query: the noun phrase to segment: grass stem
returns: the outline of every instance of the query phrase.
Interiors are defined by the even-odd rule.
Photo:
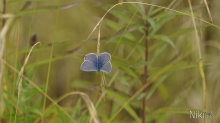
[[[194,18],[195,18],[192,7],[191,1],[189,0],[188,1],[190,7],[191,15],[195,31],[197,45],[198,47],[199,61],[198,66],[199,64],[199,71],[202,79],[203,89],[203,110],[206,111],[206,81],[204,72],[203,67],[202,57],[201,50],[200,42],[197,28],[196,27],[196,23]],[[204,123],[206,123],[206,119],[204,117]]]
[[[47,77],[46,81],[45,94],[47,94],[49,81],[50,76],[50,72],[52,59],[54,47],[55,39],[56,41],[56,33],[58,20],[59,14],[60,8],[59,10],[61,1],[59,0],[58,6],[57,9],[56,19],[54,33],[54,37],[51,48],[50,57],[50,61],[48,66]],[[44,98],[43,107],[43,111],[41,112],[44,112],[46,104],[46,95]],[[42,122],[43,120],[43,115],[42,117]]]
[[[145,123],[146,115],[145,109],[146,105],[146,100],[145,96],[142,100],[142,123]],[[148,68],[146,64],[144,67],[143,83],[144,86],[147,82],[148,74]],[[148,60],[148,39],[146,38],[145,45],[145,62],[149,61]],[[148,36],[149,32],[148,31],[148,26],[149,26],[147,22],[146,24],[146,34],[145,32],[146,37]],[[147,88],[143,89],[143,93],[146,93],[146,89]]]

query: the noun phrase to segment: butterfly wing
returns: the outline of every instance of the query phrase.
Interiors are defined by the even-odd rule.
[[[105,52],[104,52],[100,54],[98,58],[98,59],[101,64],[102,65],[103,65],[110,61],[111,57],[109,53]]]
[[[112,66],[110,62],[111,57],[109,53],[105,52],[103,53],[101,53],[98,58],[98,66],[100,67],[98,67],[100,71],[105,72],[110,72],[112,68]]]
[[[87,60],[91,62],[92,63],[97,63],[98,57],[97,59],[97,55],[93,53],[90,53],[86,55],[84,59],[86,61]]]
[[[97,71],[97,67],[94,65],[95,64],[87,60],[85,60],[82,64],[80,68],[82,71]]]
[[[82,71],[97,71],[98,69],[97,64],[98,60],[97,55],[93,53],[90,53],[86,55],[84,59],[85,60],[82,64],[80,68]]]
[[[110,61],[106,63],[100,68],[100,71],[105,72],[111,72],[112,66],[110,62]]]

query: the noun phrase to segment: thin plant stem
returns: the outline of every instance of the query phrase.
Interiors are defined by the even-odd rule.
[[[207,0],[204,0],[205,5],[210,18],[211,22],[213,23],[213,19],[208,5]]]
[[[4,64],[2,63],[0,63],[0,108],[1,106],[0,112],[0,116],[4,111],[4,105],[5,107],[4,101],[2,89],[3,89],[2,85],[3,81],[2,77],[3,79],[4,68]],[[4,53],[5,45],[6,37],[5,39],[6,34],[7,33],[3,34],[3,28],[8,28],[3,26],[5,26],[5,20],[6,22],[5,18],[2,18],[2,29],[0,31],[0,59],[4,59]],[[2,14],[5,14],[6,8],[6,0],[3,0],[3,7]]]
[[[15,58],[14,65],[16,69],[17,67],[17,62],[18,56],[18,52],[19,38],[19,33],[18,35],[19,29],[19,25],[18,23],[15,29],[15,32],[14,39],[16,42],[14,49],[15,49]],[[17,74],[18,73],[14,72],[13,81],[16,81]],[[12,121],[12,115],[14,114],[10,113],[10,118],[9,122],[11,123]],[[14,85],[12,88],[12,92],[14,95],[15,89],[14,90],[15,86]],[[11,110],[10,112],[12,112]]]
[[[142,100],[142,123],[145,123],[146,114],[145,110],[146,104],[146,100],[145,96]],[[148,74],[148,67],[146,64],[144,67],[143,83],[144,86],[147,82]],[[148,38],[146,38],[145,45],[145,62],[148,62]],[[148,26],[149,26],[147,21],[146,26],[146,34],[145,32],[146,37],[147,37],[149,33],[148,30]],[[143,89],[143,93],[146,93],[146,89],[147,88]]]
[[[202,57],[200,44],[199,39],[198,31],[196,27],[196,23],[194,18],[194,14],[192,8],[191,1],[189,0],[188,1],[190,7],[191,15],[195,31],[196,38],[196,42],[198,47],[199,59],[199,65],[198,63],[199,67],[199,71],[202,79],[203,89],[203,110],[206,111],[206,81],[204,72],[203,67]],[[204,123],[206,122],[206,120],[204,117]]]
[[[50,57],[50,61],[48,66],[47,77],[46,81],[45,94],[47,94],[49,81],[50,76],[50,72],[52,59],[54,47],[54,45],[56,37],[56,32],[58,20],[60,9],[59,10],[61,1],[59,0],[58,3],[57,12],[55,25],[54,34],[53,33],[54,37],[51,48]],[[46,96],[44,96],[43,108],[42,112],[44,112],[46,104]],[[43,115],[42,117],[42,122],[43,120]]]

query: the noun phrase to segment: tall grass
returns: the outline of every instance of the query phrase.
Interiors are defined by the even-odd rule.
[[[150,2],[122,2],[110,1],[114,4],[107,4],[104,2],[92,1],[74,2],[57,0],[38,1],[32,0],[28,2],[24,1],[9,0],[3,4],[3,11],[1,12],[2,28],[0,34],[0,109],[0,122],[5,123],[11,122],[20,123],[39,122],[88,123],[122,123],[126,122],[133,123],[159,122],[157,123],[184,122],[219,122],[220,111],[217,104],[219,91],[218,92],[219,83],[218,71],[213,71],[213,67],[217,66],[217,62],[207,59],[214,58],[219,59],[215,55],[220,53],[216,49],[218,41],[208,41],[204,38],[206,32],[200,30],[206,30],[208,27],[219,31],[220,27],[214,24],[215,20],[209,6],[209,1],[204,0],[196,1],[189,1],[173,0],[169,2],[165,1],[153,0]],[[112,72],[108,74],[95,72],[91,73],[82,72],[79,68],[84,56],[90,52],[95,52],[99,54],[104,51],[110,53],[112,57],[111,62],[113,66]],[[212,111],[216,119],[191,119],[189,111]],[[35,35],[34,43],[30,42],[33,32]],[[36,46],[36,42],[41,42],[41,46]],[[204,9],[208,13],[200,14]],[[210,21],[206,21],[206,15]],[[16,86],[16,80],[18,80],[18,86]],[[209,77],[210,73],[214,73]]]

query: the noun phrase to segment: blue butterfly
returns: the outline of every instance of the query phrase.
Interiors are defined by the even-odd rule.
[[[95,71],[110,72],[111,72],[112,66],[110,62],[111,57],[109,53],[105,52],[101,53],[98,57],[95,53],[90,53],[85,56],[84,61],[81,66],[80,69],[83,71],[89,71],[87,72]]]

